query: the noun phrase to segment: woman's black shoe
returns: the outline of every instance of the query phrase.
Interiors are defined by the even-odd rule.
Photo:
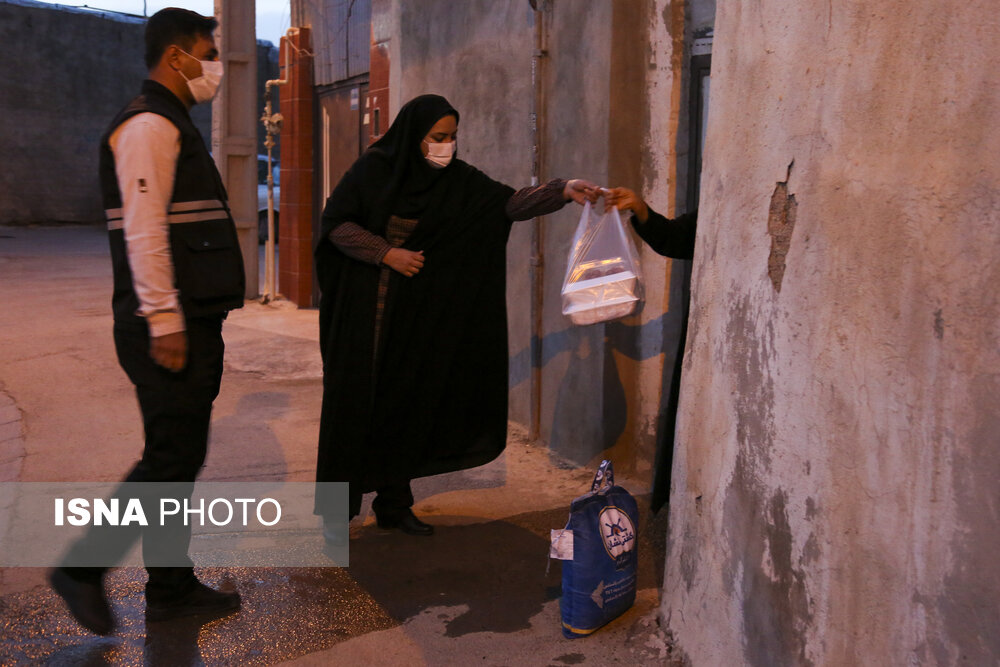
[[[378,528],[389,529],[396,528],[409,535],[428,536],[433,535],[435,528],[431,525],[421,521],[415,516],[411,510],[407,508],[404,512],[397,517],[387,518],[376,516]]]

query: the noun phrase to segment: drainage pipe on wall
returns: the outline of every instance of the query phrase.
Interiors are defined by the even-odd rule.
[[[265,244],[265,287],[261,302],[267,304],[276,297],[275,254],[276,235],[274,225],[274,188],[272,164],[272,150],[275,145],[274,136],[280,133],[284,119],[280,113],[276,114],[272,112],[272,88],[288,84],[288,73],[291,66],[289,44],[290,46],[291,28],[281,45],[285,47],[285,67],[286,73],[284,79],[267,80],[265,86],[265,111],[261,118],[266,130],[267,166],[267,238]]]
[[[540,436],[542,368],[543,362],[542,349],[543,327],[544,269],[543,217],[536,217],[532,224],[531,247],[531,325],[530,348],[531,365],[530,382],[530,417],[529,438],[536,441]],[[545,122],[545,78],[543,74],[543,67],[547,52],[547,22],[551,9],[551,0],[528,0],[534,12],[535,28],[535,44],[531,61],[532,99],[530,115],[532,138],[532,185],[539,185],[544,172],[543,149]]]

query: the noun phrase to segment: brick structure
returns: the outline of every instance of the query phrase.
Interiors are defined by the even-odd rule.
[[[389,51],[387,42],[375,43],[374,35],[370,53],[369,90],[366,102],[366,110],[368,133],[368,144],[372,143],[383,135],[391,122],[389,103],[389,82],[390,74]]]
[[[300,307],[312,307],[312,256],[314,207],[313,184],[313,113],[314,97],[312,81],[312,57],[310,53],[310,29],[299,28],[288,36],[282,38],[280,61],[281,75],[289,82],[280,88],[280,103],[284,120],[281,138],[281,173],[279,249],[279,292]],[[290,41],[290,49],[284,48],[285,40]]]

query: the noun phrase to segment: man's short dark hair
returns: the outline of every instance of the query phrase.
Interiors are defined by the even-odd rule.
[[[211,37],[219,22],[213,17],[206,17],[189,10],[177,8],[167,8],[157,12],[149,18],[145,31],[145,61],[147,68],[151,69],[155,66],[169,46],[176,44],[188,52],[199,37]]]

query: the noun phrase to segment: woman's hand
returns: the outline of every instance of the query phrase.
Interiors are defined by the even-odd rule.
[[[620,187],[609,189],[604,191],[606,212],[616,206],[619,210],[629,209],[634,213],[640,223],[645,223],[648,218],[648,207],[644,200],[633,191],[627,188]]]
[[[583,205],[585,201],[596,202],[600,194],[600,188],[595,184],[585,180],[579,179],[568,180],[563,192],[564,199],[568,201],[572,200],[581,205]]]
[[[421,270],[424,264],[424,258],[423,251],[411,251],[400,248],[391,248],[382,259],[383,263],[399,273],[407,277],[413,277]]]

